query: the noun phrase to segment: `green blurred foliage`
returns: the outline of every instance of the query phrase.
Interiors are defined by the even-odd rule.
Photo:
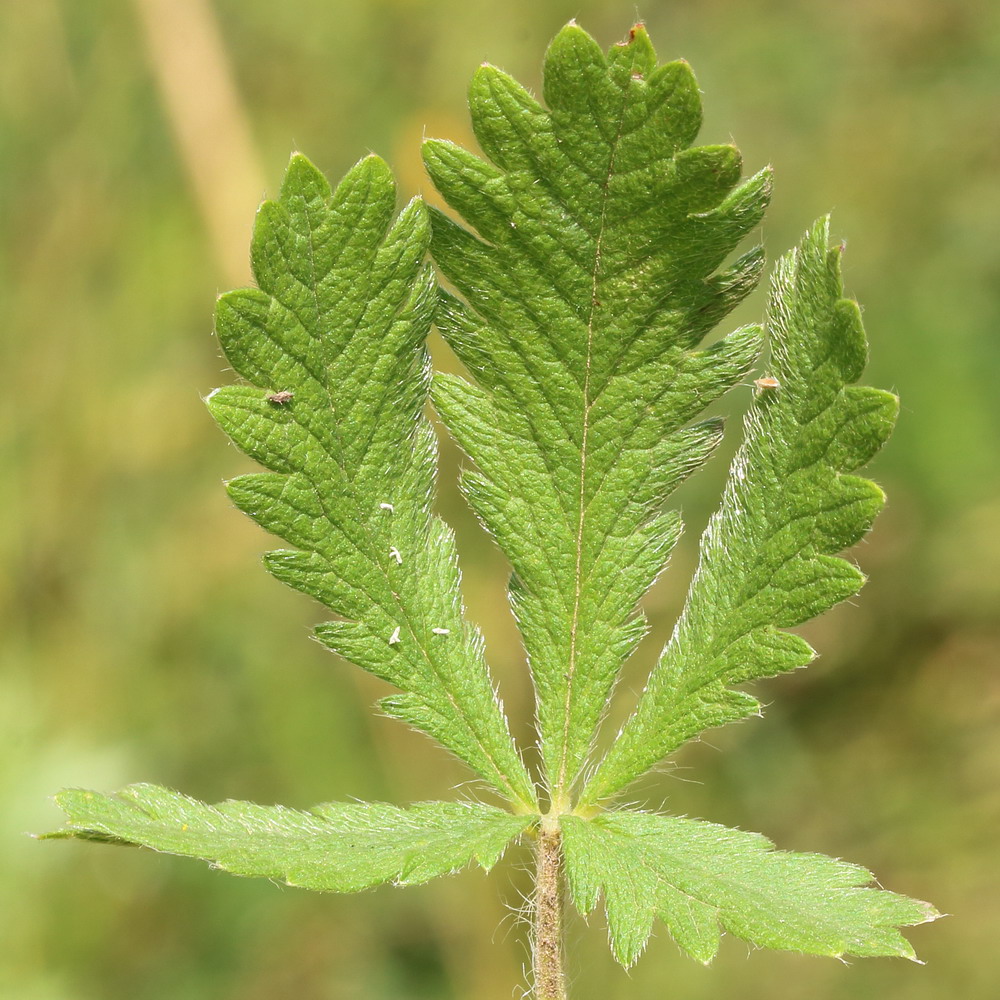
[[[218,481],[247,467],[212,425],[197,396],[229,378],[210,333],[212,297],[248,272],[242,256],[261,182],[274,192],[290,149],[300,147],[334,178],[371,148],[392,160],[405,196],[423,190],[418,147],[422,133],[471,142],[463,99],[473,67],[486,58],[536,87],[544,44],[573,15],[606,45],[623,35],[636,14],[632,2],[431,0],[12,0],[0,8],[0,361],[2,368],[0,740],[0,1000],[461,998],[505,1000],[523,980],[527,953],[516,915],[526,883],[523,852],[487,879],[473,872],[421,888],[328,898],[212,873],[190,862],[86,845],[37,844],[22,835],[59,822],[47,795],[66,783],[105,788],[150,779],[210,800],[230,796],[296,805],[354,796],[402,801],[447,795],[468,777],[422,738],[366,711],[382,687],[305,640],[320,610],[265,576],[256,562],[268,539],[230,508]],[[663,934],[628,977],[612,965],[599,921],[571,927],[575,997],[904,998],[995,997],[1000,909],[994,852],[1000,821],[1000,401],[995,382],[1000,363],[1000,143],[1000,7],[975,0],[843,0],[839,3],[709,0],[696,4],[650,2],[640,9],[663,58],[686,56],[706,93],[706,141],[736,140],[750,169],[775,164],[777,198],[761,235],[774,258],[820,213],[833,209],[835,232],[849,236],[847,286],[863,303],[873,351],[871,382],[900,392],[904,410],[894,441],[873,467],[891,502],[858,557],[872,579],[857,604],[843,605],[806,630],[824,656],[807,671],[766,684],[767,716],[695,743],[641,793],[672,810],[764,832],[789,849],[825,851],[873,867],[887,887],[931,900],[953,917],[912,933],[927,968],[886,960],[854,964],[747,951],[731,940],[710,971],[681,958]],[[504,566],[452,489],[457,456],[446,446],[441,507],[460,533],[470,612],[483,624],[507,703],[525,737],[531,701],[503,594]],[[685,490],[688,539],[648,602],[657,626],[640,654],[649,657],[666,634],[726,464],[723,457]],[[186,114],[196,114],[233,83],[225,113],[182,143]],[[216,24],[219,45],[199,47],[203,24]],[[169,104],[163,70],[188,100]],[[624,703],[642,678],[639,665],[622,690]],[[230,199],[239,223],[214,211]],[[761,311],[759,294],[738,320]],[[221,138],[245,131],[245,148]]]

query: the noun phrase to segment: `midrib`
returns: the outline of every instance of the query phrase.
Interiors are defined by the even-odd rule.
[[[590,390],[595,314],[599,302],[597,294],[607,213],[609,184],[614,171],[615,159],[623,127],[625,104],[623,100],[616,133],[612,143],[607,173],[602,186],[602,200],[600,222],[596,239],[592,275],[590,308],[588,317],[583,394],[582,429],[578,505],[579,509],[575,543],[574,594],[570,630],[570,648],[566,674],[566,690],[563,708],[563,727],[559,753],[558,779],[551,791],[552,803],[561,812],[569,807],[569,796],[567,787],[568,749],[571,716],[570,712],[578,655],[578,632],[582,591],[582,555],[585,521],[586,482],[591,402]]]

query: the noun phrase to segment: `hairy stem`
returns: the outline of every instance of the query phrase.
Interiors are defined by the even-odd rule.
[[[561,834],[558,826],[546,824],[544,820],[537,840],[536,875],[533,920],[533,971],[535,1000],[567,1000],[563,965],[562,891],[561,878]]]

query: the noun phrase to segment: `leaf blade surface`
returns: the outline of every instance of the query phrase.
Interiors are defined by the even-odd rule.
[[[199,858],[233,874],[278,879],[290,885],[319,891],[354,892],[387,882],[416,884],[459,869],[474,861],[489,871],[510,843],[534,821],[532,816],[520,816],[478,803],[426,802],[403,808],[383,803],[327,803],[306,811],[231,800],[213,806],[156,785],[138,784],[109,795],[78,789],[62,790],[55,799],[68,816],[67,827],[44,836],[48,839],[87,839],[150,848],[161,852]]]
[[[767,326],[771,350],[771,373],[757,390],[745,423],[745,437],[733,463],[723,498],[702,539],[699,564],[682,615],[652,674],[637,707],[580,797],[585,808],[615,794],[684,742],[704,730],[760,712],[758,700],[731,685],[804,666],[815,656],[807,642],[787,631],[857,592],[865,578],[858,568],[836,554],[864,537],[885,500],[875,483],[850,474],[869,459],[886,440],[894,423],[899,402],[888,392],[856,385],[866,362],[867,346],[857,304],[844,298],[840,267],[841,247],[829,248],[829,220],[823,218],[808,232],[798,247],[780,260],[773,279]]]
[[[613,953],[622,964],[631,965],[645,946],[657,916],[664,921],[678,945],[698,961],[708,963],[719,949],[720,927],[757,946],[832,956],[897,956],[915,959],[915,952],[897,928],[928,922],[940,914],[929,904],[880,889],[867,888],[875,877],[863,868],[820,855],[776,851],[766,837],[697,820],[621,810],[607,813],[589,821],[570,816],[562,821],[568,883],[576,906],[586,915],[604,896]]]
[[[384,711],[432,735],[511,801],[531,812],[535,798],[532,783],[513,743],[484,661],[481,634],[464,619],[453,535],[430,511],[436,458],[434,435],[423,412],[430,383],[425,341],[436,301],[434,279],[424,260],[430,233],[422,204],[412,201],[394,221],[395,186],[387,166],[375,156],[361,161],[334,190],[304,156],[294,156],[278,199],[262,205],[255,228],[252,259],[258,288],[231,292],[219,298],[216,327],[228,360],[247,383],[216,389],[207,402],[215,418],[238,446],[271,472],[240,477],[227,484],[230,496],[244,512],[297,548],[268,553],[264,565],[279,579],[325,604],[342,619],[316,628],[321,643],[402,690],[380,702]]]
[[[708,456],[719,437],[719,424],[684,425],[748,372],[760,346],[756,329],[742,330],[705,350],[699,340],[755,285],[763,258],[754,250],[720,273],[718,267],[759,219],[768,198],[769,175],[765,172],[739,185],[739,155],[731,146],[690,147],[701,122],[697,87],[686,63],[659,65],[642,27],[606,56],[587,34],[572,24],[557,35],[545,59],[545,108],[509,77],[489,65],[478,70],[469,95],[474,128],[489,163],[445,141],[425,143],[425,163],[438,189],[477,233],[433,212],[432,255],[466,301],[444,294],[436,322],[478,384],[451,377],[437,380],[433,400],[449,429],[477,467],[463,482],[471,503],[514,567],[511,596],[535,681],[540,742],[548,784],[555,799],[564,803],[588,754],[619,669],[646,629],[636,604],[663,568],[681,527],[678,516],[664,505],[674,486]]]

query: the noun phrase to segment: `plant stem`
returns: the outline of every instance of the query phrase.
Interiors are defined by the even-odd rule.
[[[537,841],[536,874],[533,920],[533,968],[535,1000],[567,1000],[563,967],[563,949],[561,863],[561,834],[557,825],[548,825],[543,818]]]

